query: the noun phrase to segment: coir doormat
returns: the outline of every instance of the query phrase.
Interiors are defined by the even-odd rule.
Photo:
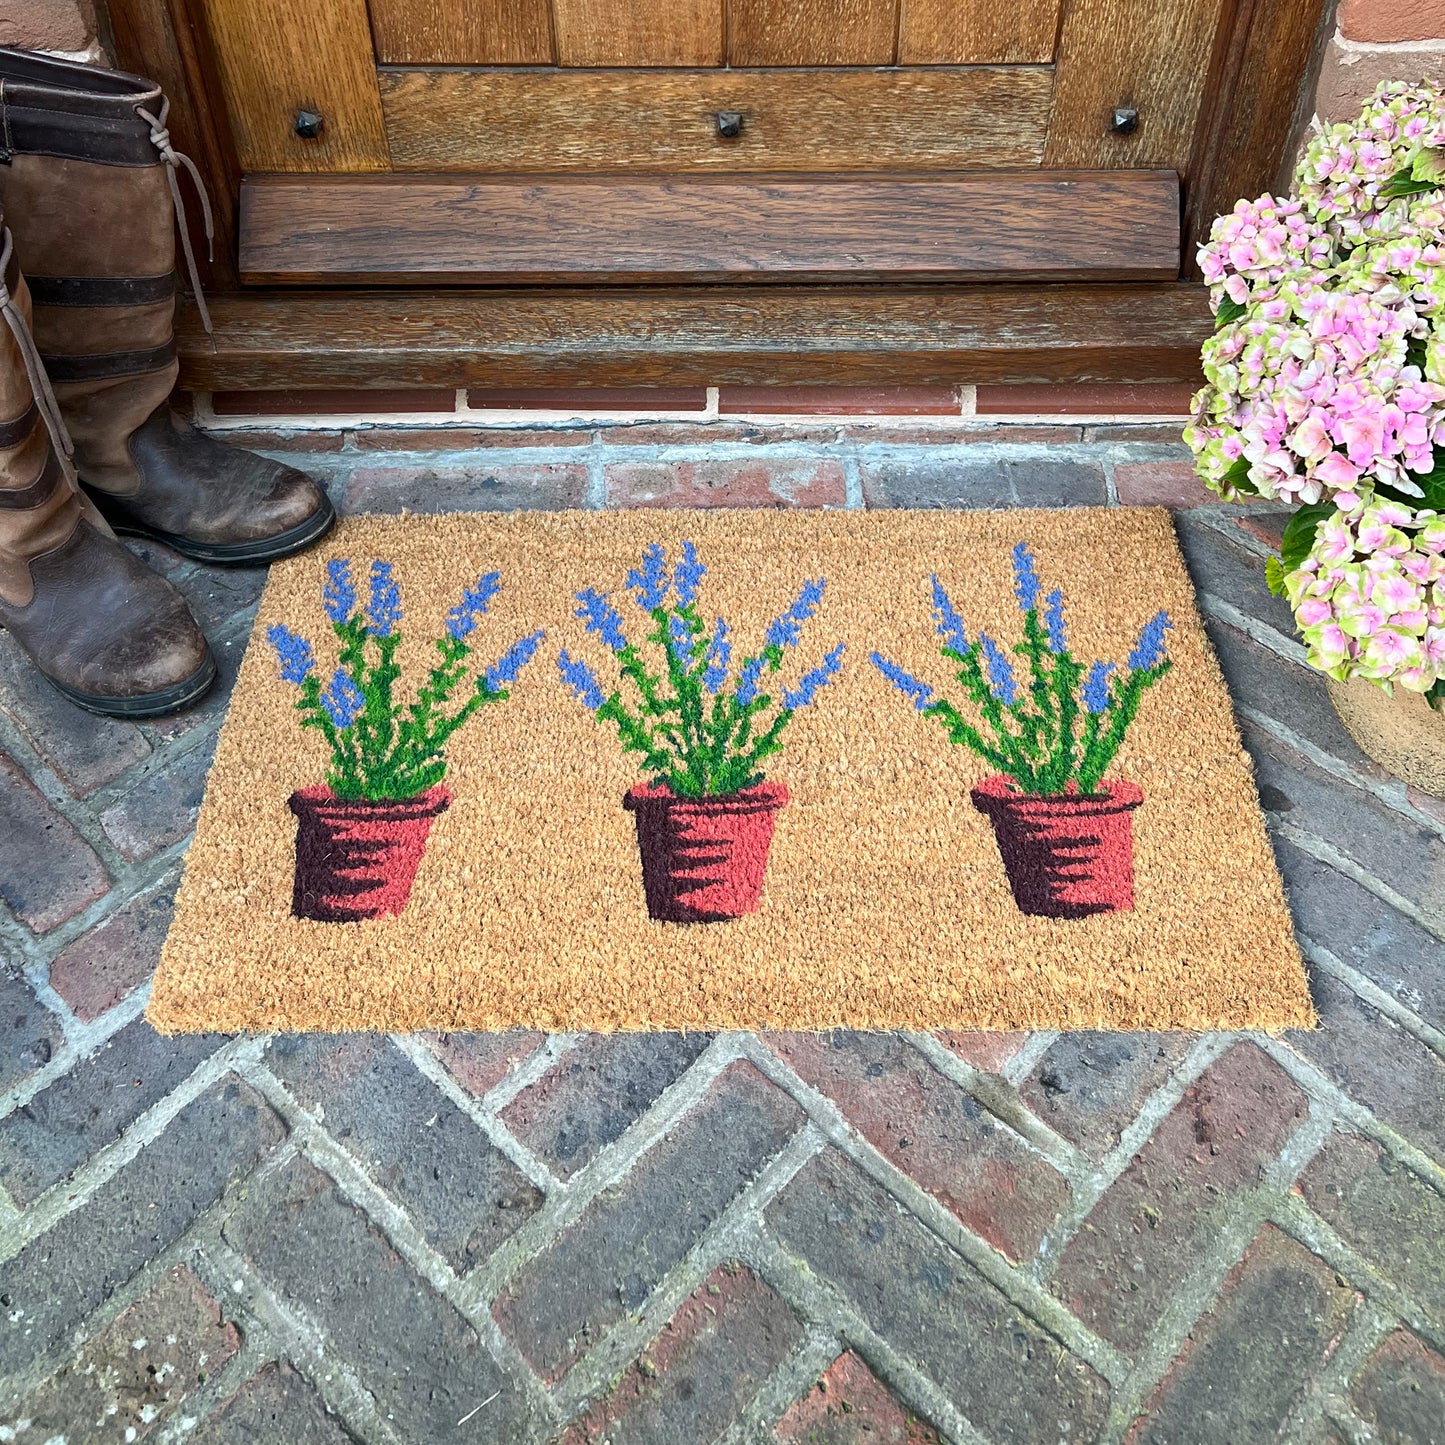
[[[628,512],[350,519],[319,549],[273,569],[217,752],[148,1015],[160,1030],[507,1029],[1281,1029],[1313,1022],[1304,974],[1227,693],[1200,624],[1167,512],[1152,509],[985,513]]]

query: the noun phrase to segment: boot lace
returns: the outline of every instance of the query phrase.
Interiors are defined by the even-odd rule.
[[[203,326],[215,347],[211,317],[205,300],[188,228],[186,214],[177,177],[178,170],[183,166],[189,174],[202,207],[209,261],[214,261],[214,230],[211,203],[199,170],[191,158],[173,148],[166,125],[170,104],[168,98],[162,97],[158,116],[142,107],[136,107],[136,114],[150,126],[150,140],[157,150],[165,166],[190,283]]]
[[[73,462],[73,443],[64,423],[56,398],[29,326],[6,283],[13,248],[12,237],[7,226],[0,229],[0,312],[18,347],[37,408],[49,434],[68,484],[74,492],[79,490]]]

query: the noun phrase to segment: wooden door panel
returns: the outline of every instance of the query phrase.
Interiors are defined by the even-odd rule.
[[[1220,22],[1226,0],[1070,0],[1058,50],[1055,100],[1044,164],[1057,167],[1162,166],[1187,172],[1201,108],[1215,66],[1216,50],[1228,38]],[[1114,107],[1137,108],[1139,125],[1131,135],[1114,134],[1109,127]]]
[[[243,170],[280,172],[383,171],[390,167],[365,0],[322,0],[310,5],[290,0],[207,0],[206,11],[212,44],[228,106],[238,158]],[[296,112],[304,107],[326,118],[322,134],[304,140],[295,134]]]
[[[649,67],[710,66],[723,64],[725,49],[723,0],[551,0],[558,64],[571,67]]]
[[[662,70],[649,72],[540,70],[392,69],[381,71],[381,89],[391,161],[397,172],[614,172],[629,168],[730,171],[941,169],[992,169],[1037,166],[1044,152],[1053,74],[1044,67],[969,67],[904,70]],[[741,135],[731,141],[718,137],[715,116],[719,110],[737,110],[745,116]]]
[[[901,0],[897,62],[904,65],[1049,63],[1054,59],[1062,0],[1022,0],[1022,4],[1001,0]]]
[[[895,60],[898,0],[728,0],[728,63],[738,67],[891,65]]]
[[[555,62],[550,0],[398,0],[368,0],[376,60],[384,64],[509,65],[548,65]]]
[[[258,284],[679,284],[767,279],[784,282],[1040,280],[1170,280],[1179,263],[1178,180],[1172,171],[1064,172],[1040,171],[967,175],[842,177],[643,177],[457,179],[382,177],[264,177],[247,180],[241,193],[243,279]]]

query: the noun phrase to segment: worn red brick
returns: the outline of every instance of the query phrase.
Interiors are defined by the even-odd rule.
[[[1445,83],[1445,46],[1421,46],[1404,49],[1357,44],[1347,48],[1333,36],[1325,48],[1315,100],[1316,112],[1323,124],[1355,121],[1362,107],[1383,81],[1397,80],[1439,86]]]
[[[1089,1327],[1128,1351],[1139,1347],[1176,1288],[1213,1235],[1234,1198],[1255,1185],[1309,1110],[1305,1096],[1277,1064],[1251,1043],[1233,1047],[1192,1086],[1089,1215],[1063,1255],[1051,1288]]]
[[[440,428],[389,427],[381,426],[360,428],[347,434],[355,450],[363,452],[390,451],[432,452],[436,451],[581,446],[591,442],[591,431],[584,427],[557,427],[518,429],[478,425]]]
[[[324,389],[212,393],[212,410],[218,415],[263,416],[350,415],[420,413],[449,413],[455,410],[456,392],[448,388],[401,389]]]
[[[218,1372],[237,1351],[240,1341],[236,1327],[223,1318],[221,1306],[189,1268],[179,1264],[83,1347],[78,1356],[5,1414],[7,1425],[27,1420],[28,1426],[0,1438],[37,1442],[134,1441],[152,1435],[209,1376]]]
[[[807,1394],[794,1403],[774,1429],[781,1445],[942,1445],[941,1438],[931,1426],[908,1410],[869,1369],[856,1353],[850,1350],[841,1355]]]
[[[74,52],[85,50],[96,37],[95,11],[89,0],[8,0],[0,17],[0,45],[31,49]]]
[[[1375,1438],[1384,1442],[1408,1442],[1412,1445],[1445,1445],[1445,1358],[1402,1327],[1386,1339],[1369,1360],[1351,1385],[1350,1398],[1355,1411],[1375,1430]]]
[[[582,415],[619,411],[658,412],[705,411],[707,403],[705,387],[640,387],[549,388],[545,387],[473,388],[466,393],[469,408],[480,410],[560,411]]]
[[[1138,463],[1118,463],[1115,468],[1115,479],[1119,502],[1126,506],[1165,506],[1171,508],[1188,508],[1218,501],[1217,497],[1207,489],[1191,462],[1154,461]]]
[[[960,407],[958,388],[945,386],[759,386],[739,385],[720,388],[718,412],[723,415],[959,415]]]
[[[1237,525],[1276,552],[1280,549],[1284,527],[1289,519],[1290,513],[1278,513],[1262,512],[1242,516],[1235,519]]]
[[[345,433],[339,430],[302,430],[254,429],[248,428],[244,430],[211,429],[208,433],[215,439],[243,450],[278,452],[329,454],[340,452],[345,442]],[[304,467],[305,462],[296,462],[292,464]]]
[[[190,833],[202,799],[216,741],[213,735],[141,780],[130,792],[101,814],[100,822],[108,837],[128,860],[143,861]]]
[[[0,899],[35,932],[44,933],[66,921],[108,891],[109,880],[97,856],[72,825],[57,813],[7,756],[0,753]]]
[[[911,426],[881,419],[875,422],[854,422],[843,429],[843,438],[852,441],[930,447],[991,443],[1031,444],[1045,446],[1078,443],[1082,438],[1082,426],[1063,424],[1042,425],[1001,420],[951,422]]]
[[[136,898],[112,916],[68,945],[50,964],[50,984],[82,1021],[93,1021],[146,981],[154,971],[171,919],[178,874],[173,870],[160,887]]]
[[[516,1066],[532,1055],[546,1040],[545,1034],[530,1030],[520,1029],[497,1033],[442,1033],[423,1037],[431,1051],[439,1057],[454,1077],[473,1095],[480,1098],[494,1087]]]
[[[938,1030],[934,1036],[950,1050],[967,1063],[985,1072],[997,1074],[1024,1046],[1030,1037],[1028,1032],[991,1032]]]
[[[639,1359],[628,1368],[606,1397],[594,1404],[563,1436],[561,1445],[602,1445],[606,1442],[684,1440],[702,1445],[717,1438],[799,1340],[803,1331],[795,1315],[761,1279],[743,1265],[718,1267],[685,1302]]]
[[[813,507],[842,506],[847,498],[842,464],[832,460],[707,460],[671,463],[661,462],[613,463],[605,468],[606,499],[608,507]]]
[[[1037,384],[988,384],[977,386],[976,411],[979,416],[1006,414],[1029,415],[1140,415],[1144,414],[1187,415],[1194,388],[1186,384],[1041,383]]]
[[[1421,41],[1445,38],[1445,7],[1437,0],[1342,0],[1336,17],[1340,33],[1352,41],[1378,43]]]
[[[187,1438],[190,1445],[353,1445],[354,1439],[331,1416],[308,1383],[284,1360],[267,1364]]]
[[[1276,1440],[1292,1408],[1335,1349],[1361,1297],[1329,1265],[1272,1226],[1266,1224],[1224,1283],[1216,1304],[1195,1326],[1185,1347],[1127,1437],[1128,1445],[1236,1445],[1245,1440]]]
[[[917,1052],[894,1036],[837,1031],[830,1034],[770,1034],[767,1042],[808,1082],[832,1099],[861,1134],[892,1162],[945,1204],[965,1225],[1015,1261],[1033,1256],[1045,1233],[1067,1205],[1070,1191],[1062,1176],[958,1086],[931,1068]]]
[[[394,514],[405,512],[428,514],[475,511],[553,510],[580,507],[586,501],[588,469],[580,464],[526,463],[360,468],[351,473],[340,509],[347,515],[363,513]]]

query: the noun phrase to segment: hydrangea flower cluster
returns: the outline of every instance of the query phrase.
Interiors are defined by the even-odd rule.
[[[625,584],[653,628],[644,639],[659,649],[663,667],[656,672],[626,634],[626,621],[607,595],[589,587],[576,594],[576,617],[615,657],[620,674],[635,696],[629,704],[619,688],[608,694],[586,660],[561,650],[557,663],[562,680],[585,707],[616,726],[625,749],[637,753],[656,784],[666,784],[676,796],[690,798],[726,796],[763,781],[760,763],[782,749],[781,735],[795,712],[812,704],[819,692],[841,673],[844,644],[838,644],[776,699],[764,688],[768,677],[777,672],[824,598],[825,578],[805,582],[788,608],[768,625],[761,649],[732,669],[733,644],[728,624],[719,616],[710,629],[695,608],[700,585],[707,572],[692,542],[684,540],[676,567],[669,568],[665,547],[654,542],[645,549],[640,566],[629,571]]]
[[[1173,623],[1162,610],[1143,625],[1128,660],[1128,672],[1119,676],[1115,663],[1098,661],[1087,668],[1069,652],[1062,591],[1056,588],[1043,598],[1034,558],[1023,541],[1013,551],[1015,593],[1023,618],[1023,641],[1011,651],[1027,662],[1028,685],[1020,687],[1007,651],[986,632],[969,641],[962,619],[936,574],[931,580],[936,632],[942,638],[941,655],[957,666],[956,675],[978,715],[978,725],[895,662],[875,651],[869,660],[922,714],[938,719],[954,743],[964,745],[1010,779],[1022,793],[1032,796],[1095,793],[1138,710],[1143,692],[1170,669],[1164,638]]]
[[[1429,543],[1436,513],[1445,509],[1445,435],[1445,316],[1445,97],[1431,87],[1390,81],[1379,88],[1356,122],[1329,127],[1311,140],[1296,172],[1296,198],[1243,201],[1216,222],[1199,258],[1218,324],[1202,353],[1205,381],[1184,434],[1206,483],[1228,501],[1260,497],[1296,504],[1280,562],[1271,566],[1271,586],[1291,601],[1315,665],[1341,679],[1356,676],[1426,691],[1445,675],[1432,659],[1430,603],[1408,604],[1407,590],[1435,565]],[[1403,600],[1399,609],[1380,601],[1386,592]]]
[[[446,708],[469,671],[470,636],[502,586],[496,572],[483,574],[446,616],[444,635],[434,643],[440,659],[418,690],[415,700],[404,706],[393,697],[401,673],[395,659],[401,643],[402,599],[391,563],[377,559],[371,565],[364,605],[359,597],[348,558],[329,561],[321,603],[340,645],[338,664],[327,681],[318,676],[312,644],[282,623],[271,625],[266,635],[277,655],[282,680],[301,689],[295,705],[303,727],[321,730],[332,752],[326,781],[338,799],[395,801],[413,797],[440,783],[445,773],[444,745],[480,707],[502,700],[545,636],[540,630],[519,639],[477,677],[471,696],[452,714]]]

